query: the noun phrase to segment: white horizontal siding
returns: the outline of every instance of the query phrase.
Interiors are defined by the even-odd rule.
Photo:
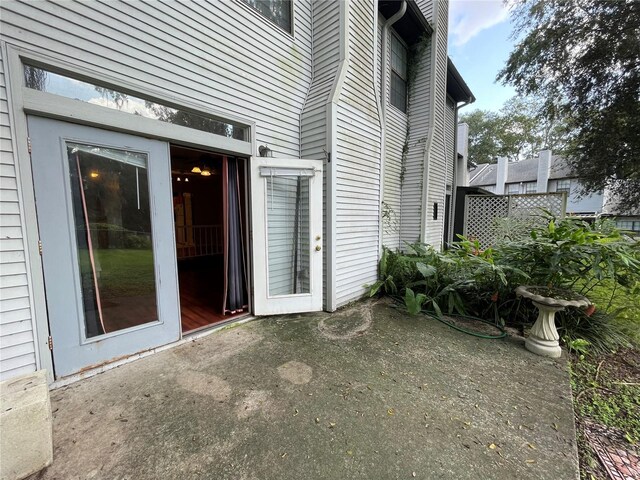
[[[440,248],[442,244],[444,224],[445,188],[448,161],[447,157],[445,133],[446,103],[447,53],[447,34],[448,2],[437,2],[438,8],[436,13],[438,17],[437,29],[436,60],[435,70],[436,76],[434,102],[435,116],[433,142],[431,148],[429,159],[429,168],[427,208],[425,230],[425,242],[430,244],[436,248]],[[436,220],[433,219],[434,204],[438,204],[438,216]]]
[[[334,195],[336,204],[336,302],[338,307],[362,296],[365,291],[364,285],[373,283],[377,277],[377,265],[379,252],[380,212],[380,169],[381,153],[380,148],[381,134],[375,92],[374,52],[375,12],[373,2],[352,2],[349,9],[348,32],[349,66],[338,105],[336,131],[337,149],[335,153],[336,183]]]
[[[430,113],[432,108],[431,89],[431,39],[429,39],[421,59],[418,64],[411,96],[410,95],[408,113],[410,134],[408,139],[404,179],[402,188],[401,229],[400,241],[402,247],[406,243],[413,243],[419,240],[421,236],[421,218],[426,147],[429,131]]]
[[[327,106],[337,72],[339,57],[339,41],[340,9],[337,1],[314,0],[312,4],[313,38],[313,78],[301,117],[301,157],[309,159],[325,159],[329,149],[327,143]],[[327,285],[327,231],[326,226],[327,196],[327,176],[329,169],[325,168],[323,172],[323,231],[322,235],[323,257],[323,305],[328,308],[327,300],[328,296]]]
[[[2,2],[2,32],[7,42],[46,54],[50,52],[139,86],[141,92],[151,89],[178,103],[183,99],[200,103],[207,107],[255,121],[257,143],[269,145],[276,155],[297,157],[300,151],[299,130],[300,115],[311,77],[311,0],[295,2],[293,38],[249,8],[237,1],[201,2],[169,1],[159,0],[154,2]]]
[[[434,5],[434,0],[416,0],[416,4],[417,4],[420,10],[428,21],[433,25]]]
[[[389,38],[386,45],[387,53],[387,62],[384,69],[387,86],[387,97],[380,100],[385,102],[386,108],[384,166],[383,199],[386,210],[383,220],[383,244],[394,251],[402,247],[401,239],[402,203],[402,158],[404,146],[407,137],[408,117],[409,116],[390,105],[390,73],[391,43]],[[382,52],[380,47],[379,57],[382,63]]]
[[[0,118],[2,122],[0,129],[0,380],[35,371],[36,367],[35,349],[23,237],[23,224],[20,212],[19,198],[8,111],[7,96],[3,60],[0,55]]]

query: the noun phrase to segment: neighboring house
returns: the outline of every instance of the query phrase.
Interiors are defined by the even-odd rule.
[[[201,328],[243,316],[334,309],[360,297],[377,277],[377,263],[383,243],[394,249],[418,240],[441,247],[445,230],[446,205],[460,169],[454,144],[458,105],[474,99],[447,56],[447,1],[431,1],[228,0],[217,2],[1,2],[0,94],[1,140],[0,375],[3,379],[45,368],[51,380],[174,342]]]
[[[581,186],[579,177],[573,172],[562,156],[552,155],[551,150],[543,150],[535,157],[516,162],[508,162],[506,158],[499,156],[497,164],[482,164],[469,170],[469,186],[482,188],[496,194],[523,194],[565,192],[567,196],[567,204],[566,211],[567,215],[578,216],[590,219],[602,216],[614,217],[618,228],[629,231],[640,232],[640,212],[620,213],[616,207],[616,199],[606,191],[581,196]]]
[[[572,172],[562,157],[552,155],[550,150],[540,151],[539,156],[515,162],[508,162],[506,158],[499,156],[497,164],[481,164],[469,172],[469,186],[483,188],[495,194],[525,194],[559,192],[567,192],[567,214],[588,217],[593,217],[601,214],[603,207],[603,195],[599,193],[579,198],[580,186],[579,179]]]

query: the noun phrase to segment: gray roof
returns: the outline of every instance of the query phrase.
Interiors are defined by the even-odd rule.
[[[469,186],[476,186],[495,185],[497,176],[497,164],[479,164],[476,169],[470,172],[470,179]]]
[[[510,162],[508,166],[507,183],[533,182],[537,181],[537,177],[539,158],[535,157],[515,162]],[[497,164],[481,164],[474,170],[470,172],[470,186],[482,186],[495,185],[497,180]],[[577,176],[572,173],[570,168],[565,159],[559,156],[552,156],[549,179],[573,178]]]
[[[557,156],[552,156],[551,166],[550,171],[550,179],[574,178],[578,175],[573,173],[571,168],[565,159],[561,157]]]

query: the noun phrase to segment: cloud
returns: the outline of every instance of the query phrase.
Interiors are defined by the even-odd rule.
[[[492,27],[507,20],[509,13],[509,9],[502,0],[451,0],[449,12],[449,32],[451,43],[455,46],[462,46],[481,31]]]

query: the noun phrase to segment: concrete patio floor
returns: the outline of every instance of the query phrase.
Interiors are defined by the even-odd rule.
[[[163,478],[260,479],[526,479],[577,479],[578,475],[574,422],[566,359],[551,360],[536,356],[523,349],[523,339],[483,340],[458,332],[427,317],[409,317],[383,303],[360,303],[335,314],[320,313],[267,318],[243,324],[114,369],[52,392],[54,419],[54,464],[33,478],[60,479],[159,479]]]

